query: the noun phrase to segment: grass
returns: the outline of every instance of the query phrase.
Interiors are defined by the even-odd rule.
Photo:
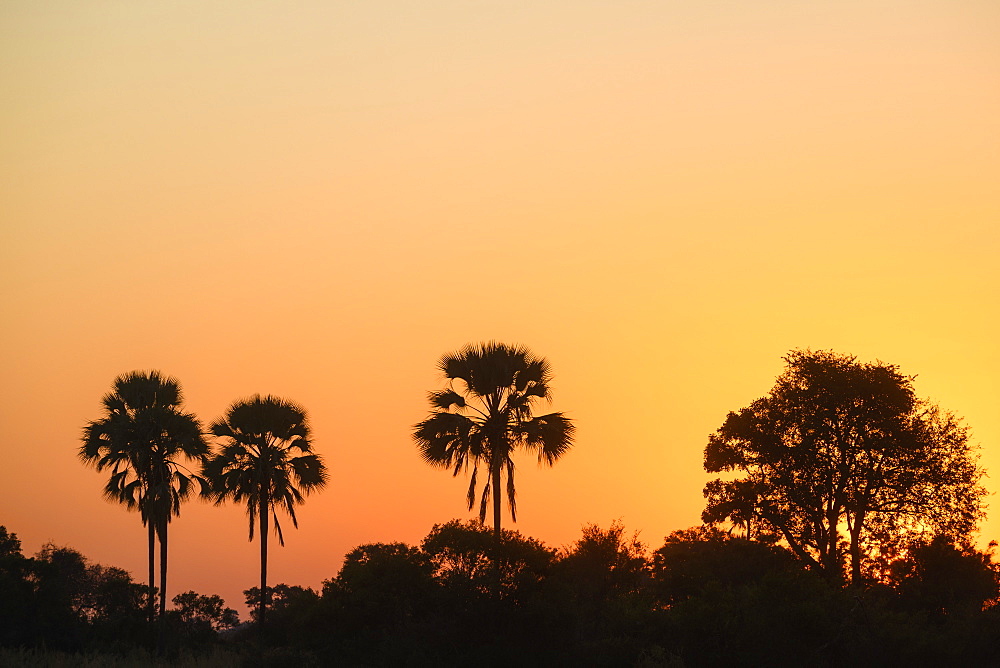
[[[215,648],[204,653],[183,652],[175,658],[158,657],[153,653],[138,648],[124,653],[87,652],[78,654],[53,650],[31,649],[0,649],[0,665],[4,666],[34,668],[166,668],[170,667],[193,668],[239,668],[245,664],[242,656],[237,652],[221,648]]]

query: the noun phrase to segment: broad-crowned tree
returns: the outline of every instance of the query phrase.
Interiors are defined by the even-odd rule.
[[[734,474],[711,482],[705,488],[707,503],[702,519],[708,523],[730,522],[742,526],[748,538],[779,537],[804,563],[837,581],[849,562],[852,582],[861,582],[872,545],[901,545],[916,535],[931,533],[959,538],[974,530],[982,514],[981,470],[966,430],[955,417],[915,397],[911,377],[902,375],[894,364],[858,362],[854,357],[829,351],[792,351],[785,359],[787,366],[768,396],[729,416],[705,449],[705,470]]]

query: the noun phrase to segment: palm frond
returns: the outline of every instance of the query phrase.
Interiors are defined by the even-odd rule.
[[[540,463],[551,465],[572,446],[575,428],[571,421],[561,413],[552,413],[547,415],[539,416],[525,422],[519,426],[519,435],[527,447],[537,452]]]
[[[324,487],[327,482],[328,477],[326,468],[319,456],[315,454],[310,454],[292,458],[287,462],[298,484],[307,492]]]
[[[467,456],[473,445],[470,435],[476,430],[476,424],[471,418],[455,413],[435,412],[426,420],[415,425],[413,436],[417,443],[419,452],[426,463],[443,468],[449,468],[456,463],[456,459],[461,459]]]
[[[466,407],[466,399],[461,395],[450,388],[437,392],[428,392],[428,399],[432,406],[438,409],[446,411],[450,410],[453,406],[460,409]]]
[[[289,441],[285,451],[296,449],[303,453],[307,453],[311,451],[311,442],[308,437],[300,435],[301,436],[296,436]]]
[[[483,487],[480,506],[479,516],[479,520],[481,523],[485,523],[486,514],[492,490],[491,491],[492,476],[487,476],[487,480]]]
[[[508,503],[512,521],[516,522],[516,494],[514,478],[514,466],[513,461],[508,458],[505,468],[507,469],[507,489]]]
[[[474,466],[470,478],[470,482],[467,494],[467,508],[471,511],[475,502],[475,492],[477,481],[478,467]]]

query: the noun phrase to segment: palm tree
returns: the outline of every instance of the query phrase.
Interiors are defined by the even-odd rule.
[[[181,502],[190,497],[193,481],[204,482],[181,463],[182,459],[193,460],[199,464],[208,453],[208,447],[202,436],[200,423],[194,415],[181,411],[182,395],[178,381],[154,371],[135,371],[116,378],[112,391],[103,398],[105,417],[85,425],[79,457],[99,471],[110,469],[111,475],[104,489],[104,495],[108,500],[121,503],[129,510],[138,509],[144,526],[148,529],[149,592],[149,613],[152,620],[155,603],[154,562],[154,543],[158,537],[160,545],[160,591],[159,610],[162,619],[166,606],[168,524],[173,516],[179,515]]]
[[[533,409],[540,400],[550,400],[550,368],[546,359],[536,357],[524,347],[490,342],[476,345],[469,345],[457,352],[443,356],[437,365],[448,381],[447,389],[428,393],[432,409],[428,418],[414,426],[414,436],[423,459],[433,466],[452,470],[453,475],[472,469],[467,495],[468,509],[472,509],[475,502],[477,479],[480,466],[486,469],[488,477],[483,487],[479,511],[481,523],[485,521],[489,499],[493,499],[494,531],[498,546],[501,539],[501,477],[506,472],[508,502],[512,520],[516,521],[516,510],[513,451],[520,448],[536,452],[540,463],[550,466],[571,447],[575,426],[560,412],[534,416]]]
[[[257,395],[233,404],[222,418],[212,424],[209,431],[224,442],[221,451],[206,462],[204,471],[211,484],[216,505],[229,500],[245,504],[249,521],[249,540],[253,541],[255,526],[259,521],[261,545],[260,599],[258,619],[263,627],[268,595],[266,583],[269,515],[273,520],[280,546],[285,544],[277,513],[279,506],[289,515],[296,529],[295,505],[302,503],[304,494],[323,487],[327,481],[326,469],[319,455],[313,453],[305,411],[294,403],[271,396],[263,397]]]

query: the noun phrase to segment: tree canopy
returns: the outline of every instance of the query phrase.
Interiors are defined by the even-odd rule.
[[[912,377],[902,375],[894,364],[858,362],[855,357],[832,352],[800,350],[785,356],[787,366],[768,396],[737,412],[731,412],[705,448],[705,470],[736,475],[711,481],[704,490],[708,502],[702,518],[707,523],[729,522],[742,528],[748,537],[781,540],[806,564],[834,579],[840,579],[849,563],[852,582],[859,582],[875,560],[874,550],[895,550],[918,535],[943,534],[957,539],[969,535],[982,515],[982,473],[965,427],[954,416],[915,396]]]

